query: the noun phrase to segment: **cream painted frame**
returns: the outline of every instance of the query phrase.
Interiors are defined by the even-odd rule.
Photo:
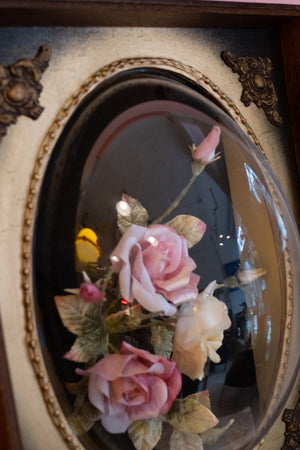
[[[16,250],[15,233],[19,236],[18,243],[23,242],[24,255],[29,242],[27,238],[30,234],[33,224],[30,211],[34,210],[36,198],[34,197],[37,193],[35,183],[41,177],[46,164],[46,156],[41,157],[49,152],[43,146],[55,141],[57,129],[64,124],[64,117],[55,116],[58,102],[48,109],[46,116],[39,119],[39,131],[34,123],[29,124],[27,119],[22,118],[16,126],[9,130],[7,137],[3,140],[0,155],[2,161],[1,170],[4,180],[8,181],[8,175],[17,172],[12,169],[18,165],[19,157],[18,151],[22,145],[18,140],[20,133],[29,140],[32,133],[36,134],[28,160],[24,161],[24,165],[22,169],[23,179],[15,182],[9,193],[0,197],[1,205],[6,213],[2,237],[0,243],[5,256],[9,261],[8,267],[6,267],[2,279],[6,298],[13,296],[13,287],[17,284],[12,282],[14,277],[27,293],[27,284],[30,273],[27,266],[23,266],[23,277],[22,282],[18,271],[20,266],[19,257],[8,258],[12,247]],[[24,379],[28,394],[20,394],[20,377],[16,372],[18,364],[12,352],[13,348],[18,350],[18,355],[24,352],[25,347],[22,339],[12,331],[17,329],[22,330],[20,319],[21,293],[17,288],[17,301],[10,307],[2,302],[1,307],[1,313],[4,318],[4,333],[8,348],[9,362],[23,439],[26,448],[38,448],[38,444],[41,440],[44,432],[49,438],[49,448],[64,448],[59,433],[50,425],[48,416],[41,403],[41,393],[37,391],[36,386],[29,374],[31,367],[25,360],[22,364],[26,375]],[[240,108],[258,132],[256,132],[260,139],[264,142],[266,132],[271,136],[270,126],[263,118],[253,107],[248,112],[242,105]],[[282,162],[285,158],[280,145],[280,133],[278,133],[277,142],[273,142],[281,155],[279,165],[284,173],[279,176],[291,203],[293,203],[293,193],[291,177],[285,177],[285,168]],[[77,96],[72,97],[68,104],[70,109],[75,108],[80,96],[94,86],[91,80],[89,85],[83,85]],[[45,75],[44,79],[46,93],[43,94],[41,102],[49,102],[51,95],[50,85],[53,72],[49,76]],[[35,398],[33,408],[34,419],[25,417],[25,405],[31,395]],[[228,87],[232,82],[232,76],[227,68],[221,70],[225,78],[221,83],[221,89],[228,91]],[[278,156],[273,153],[270,145],[263,146],[273,168],[278,162]],[[207,78],[203,77],[202,83],[215,94],[222,95],[222,91]],[[30,435],[34,428],[34,424],[41,415],[43,416],[43,424],[37,432],[35,437]],[[235,104],[239,102],[237,91],[238,82],[234,82],[230,94]],[[43,142],[40,152],[35,162],[35,153],[34,149],[45,134],[47,142]],[[180,53],[184,46],[179,51],[172,48],[172,56],[188,61],[190,56],[182,57]],[[44,393],[47,387],[44,375],[40,369],[39,376]],[[239,119],[243,118],[239,110],[234,111],[233,105],[229,105],[229,111]],[[30,173],[33,166],[35,167],[29,191],[29,198],[25,193],[30,180]],[[158,50],[152,47],[150,51],[154,62],[158,57]],[[26,211],[25,224],[22,228],[22,215],[19,210],[22,210],[25,205]],[[31,332],[31,324],[27,309],[27,337]],[[206,62],[206,74],[214,71],[212,66]],[[246,124],[240,123],[246,126],[253,138],[257,139],[250,127]],[[198,71],[202,70],[200,58],[195,65]],[[151,30],[142,32],[144,39],[151,34]],[[66,425],[61,419],[58,427],[63,430]],[[47,131],[52,116],[54,125]],[[124,30],[119,30],[119,40],[124,33]],[[195,31],[190,30],[186,33],[191,37]],[[29,346],[33,348],[35,344],[30,341]],[[18,205],[18,212],[12,207]],[[172,29],[169,34],[177,34]],[[15,202],[13,206],[10,202],[13,198]],[[109,65],[106,69],[109,74],[110,69]],[[53,404],[53,413],[57,410]],[[143,54],[146,49],[138,51]],[[148,53],[150,46],[146,44]],[[82,73],[76,78],[83,77]],[[224,100],[230,101],[225,96]],[[15,223],[12,228],[10,223]],[[13,242],[13,246],[8,243]]]

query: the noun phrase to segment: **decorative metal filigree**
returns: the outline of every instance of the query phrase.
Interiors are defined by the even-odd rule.
[[[253,101],[256,105],[256,106],[263,109],[269,121],[273,124],[277,126],[281,125],[282,121],[277,109],[278,98],[271,78],[272,70],[272,64],[270,58],[236,57],[235,58],[229,50],[224,50],[221,55],[225,63],[236,73],[240,76],[239,81],[242,83],[243,89],[241,97],[241,101],[248,107]]]
[[[48,66],[51,54],[51,49],[47,46],[41,46],[33,59],[28,58],[19,60],[11,66],[0,64],[0,141],[6,133],[6,130],[9,125],[15,123],[19,115],[24,115],[32,119],[36,120],[40,115],[43,110],[39,103],[39,96],[43,87],[39,82],[43,73]]]
[[[286,425],[286,430],[284,434],[285,436],[285,442],[281,450],[295,450],[300,449],[300,397],[294,409],[285,409],[282,418]]]

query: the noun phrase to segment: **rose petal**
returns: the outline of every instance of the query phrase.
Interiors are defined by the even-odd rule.
[[[97,375],[92,375],[89,381],[88,394],[89,392],[89,398],[92,404],[103,413],[106,413],[107,407],[105,407],[106,401],[109,396],[109,385],[107,381],[102,379],[98,379]]]
[[[179,393],[181,389],[182,385],[182,378],[180,373],[175,364],[174,365],[171,376],[169,377],[167,381],[168,391],[168,398],[167,402],[163,406],[160,412],[160,414],[166,414],[169,410],[172,404]]]
[[[147,400],[148,394],[147,390],[143,389],[140,385],[135,382],[133,378],[125,377],[127,378],[120,378],[112,383],[112,386],[114,394],[115,402],[127,406],[135,406],[143,404]]]
[[[86,370],[76,369],[76,373],[83,375],[99,375],[104,378],[108,380],[113,380],[117,378],[121,375],[123,370],[126,365],[134,356],[129,354],[127,355],[111,354],[102,359],[93,366]]]
[[[133,262],[132,267],[132,277],[134,278],[142,284],[145,290],[149,292],[155,293],[155,290],[148,271],[144,264],[143,255],[139,248],[135,256],[134,264]]]
[[[216,289],[218,283],[215,280],[208,284],[208,285],[203,292],[199,294],[199,299],[203,298],[204,299],[205,299],[207,295],[213,296],[213,294]]]
[[[151,244],[143,251],[143,263],[151,279],[155,279],[162,273],[166,270],[166,267],[169,263],[169,258],[166,252],[161,251],[156,247],[155,249]],[[158,246],[162,246],[159,243]]]
[[[154,373],[161,375],[163,374],[162,378],[165,379],[169,378],[173,373],[176,367],[175,363],[167,359],[153,354],[145,350],[139,349],[135,347],[124,341],[123,341],[121,346],[120,353],[123,354],[134,354],[138,359],[143,361],[145,366],[149,365],[148,366],[148,373]],[[126,368],[122,373],[127,375],[127,367],[134,363],[137,359],[133,359],[129,361],[129,362]]]
[[[168,263],[165,269],[165,274],[174,272],[180,263],[182,256],[185,256],[185,251],[186,244],[184,239],[180,236],[171,228],[166,226],[156,225],[149,226],[145,235],[146,240],[151,236],[157,239],[161,244],[164,243],[168,258]]]
[[[133,420],[137,420],[143,418],[153,418],[158,416],[162,408],[167,401],[168,397],[168,392],[167,387],[164,381],[159,378],[155,376],[147,375],[140,375],[136,377],[139,383],[145,383],[150,390],[150,398],[149,402],[139,406],[128,407],[128,411],[129,415]]]
[[[122,372],[122,376],[130,377],[137,374],[143,373],[147,373],[149,369],[149,365],[146,365],[145,363],[134,357],[128,363]]]
[[[170,292],[166,292],[166,291],[158,289],[158,292],[160,292],[164,294],[168,299],[169,300],[176,305],[177,305],[195,298],[197,297],[198,291],[197,285],[198,285],[200,278],[200,276],[193,273],[191,273],[189,283],[185,286],[179,289],[174,290]]]
[[[154,284],[160,288],[168,292],[187,286],[190,280],[192,270],[196,269],[196,265],[192,258],[188,257],[184,257],[182,260],[180,265],[177,269],[175,273],[169,274],[161,280],[157,279],[153,280]]]
[[[153,293],[145,291],[143,285],[137,281],[138,280],[133,279],[132,287],[132,291],[134,296],[139,303],[147,310],[152,312],[159,311],[163,311],[163,315],[171,316],[176,313],[176,307],[168,302],[161,294],[157,293]]]
[[[121,433],[125,433],[127,429],[133,421],[129,416],[126,410],[121,414],[116,416],[108,416],[102,415],[101,420],[103,426],[108,432],[116,434]]]
[[[129,259],[132,250],[140,240],[142,240],[145,234],[145,228],[137,225],[132,225],[124,234],[122,238],[114,250],[111,256],[112,268],[113,271],[119,272],[119,278],[121,293],[122,295],[127,301],[132,302],[133,298],[131,294],[131,271]]]
[[[181,347],[178,341],[174,346],[173,357],[180,372],[188,376],[192,379],[200,378],[201,380],[204,376],[204,371],[203,373],[204,366],[207,360],[207,353],[203,352],[201,345],[197,345],[187,350]]]
[[[196,149],[193,154],[193,158],[196,159],[200,159],[203,161],[208,162],[214,158],[215,154],[215,150],[218,145],[219,145],[220,140],[221,128],[215,125],[207,136],[200,144]]]
[[[119,265],[112,258],[112,256],[115,256],[121,260],[125,263],[129,263],[129,257],[131,249],[134,245],[143,239],[147,229],[143,227],[136,225],[132,225],[124,234],[122,238],[112,253],[111,258],[112,260],[112,269],[114,270],[115,265]]]

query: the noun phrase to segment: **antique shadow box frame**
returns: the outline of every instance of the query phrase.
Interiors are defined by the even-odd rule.
[[[299,125],[300,107],[300,6],[284,5],[268,3],[242,3],[218,1],[180,1],[174,0],[152,1],[97,1],[72,0],[62,1],[10,1],[0,0],[0,32],[5,29],[6,43],[12,38],[6,60],[0,60],[0,65],[12,66],[15,60],[35,56],[28,53],[28,42],[25,55],[21,47],[17,52],[13,42],[13,33],[19,33],[18,46],[26,32],[34,32],[34,26],[41,39],[40,45],[51,43],[50,30],[60,30],[66,27],[70,30],[90,28],[92,35],[98,28],[108,34],[115,29],[134,29],[138,40],[138,30],[148,30],[146,35],[140,34],[141,40],[150,39],[151,30],[168,30],[173,40],[174,36],[169,30],[241,30],[243,37],[243,30],[260,30],[270,37],[270,49],[273,45],[277,55],[274,72],[275,88],[279,88],[279,111],[283,119],[286,137],[290,141],[283,151],[282,159],[272,153],[270,149],[266,152],[271,165],[279,178],[290,202],[298,225],[300,220],[297,204],[300,169],[300,129]],[[28,365],[25,340],[25,327],[16,329],[14,336],[8,329],[7,323],[3,323],[0,344],[1,363],[0,368],[0,388],[1,446],[6,449],[38,448],[33,435],[39,426],[21,418],[17,395],[19,388],[14,385],[12,374],[18,369],[11,353],[13,346],[24,349],[24,361],[19,361],[19,370]],[[38,105],[38,96],[44,83],[44,77],[36,90],[35,113],[25,110],[17,111],[9,107],[9,114],[3,120],[2,109],[7,113],[7,104],[0,95],[0,123],[2,127],[2,141],[0,145],[0,162],[12,172],[12,182],[18,174],[22,160],[26,158],[26,149],[10,163],[6,152],[23,136],[16,136],[20,120],[20,131],[28,139],[25,129],[28,118],[18,118],[19,113],[37,119],[41,110]],[[1,314],[2,322],[6,320],[8,307],[15,290],[20,294],[15,297],[22,298],[21,262],[19,255],[14,258],[14,274],[8,277],[6,261],[1,261],[3,288]],[[238,76],[227,69],[228,79],[234,78],[235,102],[256,131],[256,126],[265,114],[252,104],[247,117],[247,107],[241,101],[242,85],[238,93]],[[286,449],[296,449],[299,442],[299,413],[296,408],[290,413],[286,435]],[[35,61],[34,73],[38,82],[45,70],[45,85],[47,86],[47,65],[51,63],[49,48],[44,48]],[[272,430],[271,440],[266,439],[266,449],[280,448],[284,441],[283,426],[280,416]],[[41,140],[58,111],[46,104],[42,93],[41,105],[50,112],[47,121],[43,123],[37,139]],[[29,415],[31,401],[45,409],[41,393],[33,387],[27,394]],[[13,206],[23,212],[26,202],[26,192],[18,192]],[[24,163],[27,171],[28,186],[36,150],[31,152],[28,164]],[[300,381],[295,386],[287,406],[294,409]],[[16,240],[22,241],[22,223],[4,225],[16,229]],[[23,308],[22,301],[10,305],[12,315],[22,315],[18,309]],[[53,426],[54,441],[64,448],[64,443],[57,429]],[[70,31],[68,44],[62,50],[66,52],[72,48],[72,55],[77,53],[72,46],[72,34]],[[74,69],[71,69],[71,61],[67,59],[68,70],[80,71],[80,62],[74,60]],[[263,127],[258,133],[261,141],[267,141],[272,135],[271,130],[265,139]],[[190,46],[199,45],[199,40],[193,42],[193,35],[187,31]],[[139,44],[135,42],[133,51],[138,57],[147,55],[139,53]],[[283,169],[283,174],[278,174],[283,161],[288,161],[288,169]],[[14,103],[22,93],[15,91],[10,99]],[[39,129],[40,118],[34,124],[35,130]],[[243,54],[234,56],[252,56],[249,40],[249,55]],[[157,53],[149,46],[151,54],[155,58]],[[79,75],[75,83],[84,82]],[[0,244],[5,245],[5,232]],[[24,417],[24,396],[21,408]],[[63,91],[58,91],[64,103]],[[13,276],[18,281],[12,286]],[[233,52],[235,48],[222,48]],[[0,190],[5,189],[1,180]],[[41,418],[48,414],[43,410]],[[17,125],[7,126],[17,121]],[[31,426],[26,430],[26,423]],[[126,56],[121,54],[120,60]],[[56,82],[60,82],[58,74]],[[44,34],[46,42],[42,41]],[[268,125],[270,130],[274,125]],[[42,448],[48,448],[46,443]]]

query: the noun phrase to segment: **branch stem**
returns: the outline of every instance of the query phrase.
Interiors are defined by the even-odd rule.
[[[197,174],[193,174],[187,185],[186,185],[180,193],[176,198],[165,211],[161,216],[160,216],[153,222],[151,223],[156,224],[160,223],[176,208],[187,193],[190,188],[196,179],[198,175]]]

